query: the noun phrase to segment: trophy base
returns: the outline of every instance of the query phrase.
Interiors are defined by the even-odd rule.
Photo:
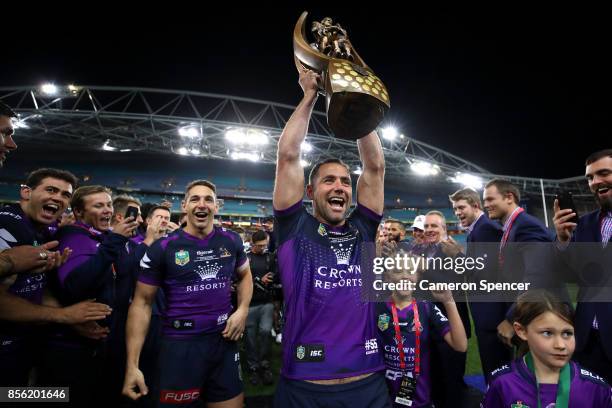
[[[377,99],[369,95],[361,93],[343,91],[332,93],[331,98],[327,97],[327,113],[328,123],[335,137],[348,140],[357,140],[367,135],[374,130],[382,121],[387,110],[386,106]]]

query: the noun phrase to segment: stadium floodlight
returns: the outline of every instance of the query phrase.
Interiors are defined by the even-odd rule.
[[[190,149],[190,153],[193,155],[200,155],[201,151],[196,147],[194,147]]]
[[[305,141],[303,143],[302,141],[301,148],[302,152],[307,153],[311,152],[313,148],[311,144]]]
[[[102,146],[102,150],[107,151],[115,151],[118,149],[109,145],[110,141],[108,138]]]
[[[311,163],[303,159],[300,160],[300,164],[302,167],[306,167],[310,166]]]
[[[120,152],[130,152],[133,150],[131,149],[127,148],[125,149],[121,149]]]
[[[362,166],[357,166],[355,170],[354,169],[353,174],[357,175],[361,175],[363,172],[362,168],[360,167]]]
[[[472,188],[477,190],[481,189],[483,185],[483,181],[480,177],[470,174],[465,173],[457,172],[455,177],[451,178],[451,181],[462,185],[466,187]]]
[[[40,88],[41,93],[48,96],[54,96],[58,94],[58,87],[55,85],[51,83],[44,83]]]
[[[410,166],[411,170],[415,173],[422,176],[434,176],[440,173],[440,169],[438,165],[432,164],[427,162],[419,161],[414,161]]]
[[[396,139],[398,135],[398,132],[396,128],[392,126],[389,126],[382,129],[382,137],[387,140],[392,141]]]
[[[233,160],[248,160],[254,162],[258,162],[259,160],[259,155],[255,152],[243,152],[233,151],[230,156]]]
[[[198,138],[201,136],[201,132],[199,126],[195,125],[187,125],[179,127],[178,132],[179,136],[187,138],[194,139]]]
[[[259,146],[268,144],[268,134],[265,132],[258,130],[253,129],[249,129],[248,131],[247,129],[247,144],[250,144]]]
[[[67,89],[70,95],[73,96],[77,96],[79,92],[82,88],[73,84],[69,84],[67,87]]]
[[[269,138],[266,132],[254,129],[231,128],[226,130],[225,136],[226,140],[233,144],[238,145],[242,145],[259,146],[268,144]]]
[[[245,144],[246,142],[246,133],[243,129],[231,128],[225,131],[225,139],[234,144]]]
[[[188,155],[188,151],[186,147],[179,147],[181,148],[177,149],[177,153],[184,156]]]

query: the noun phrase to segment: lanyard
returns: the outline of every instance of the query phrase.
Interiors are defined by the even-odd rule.
[[[513,224],[518,216],[523,212],[524,212],[524,208],[518,207],[512,216],[508,222],[507,220],[507,227],[502,237],[500,244],[499,256],[499,260],[502,264],[503,262],[503,258],[502,251],[509,237]]]
[[[569,403],[570,379],[570,375],[571,367],[569,362],[560,370],[559,380],[557,388],[556,402],[555,406],[558,408],[567,408]],[[536,395],[538,403],[538,408],[541,408],[539,384],[536,377],[535,372],[533,358],[530,352],[528,352],[525,357],[525,361],[529,370],[533,373],[536,380],[536,385],[537,393]]]
[[[421,345],[420,341],[421,329],[418,309],[416,301],[413,299],[411,303],[413,310],[415,330],[416,334],[415,349],[415,366],[414,370],[415,378],[419,376],[420,372],[420,351]],[[402,371],[406,369],[406,362],[403,342],[400,329],[397,308],[393,302],[392,307],[392,313],[396,339],[399,350],[400,363],[400,367]]]

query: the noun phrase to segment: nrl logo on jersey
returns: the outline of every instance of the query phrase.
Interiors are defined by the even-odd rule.
[[[300,360],[304,359],[305,355],[305,347],[301,346],[298,346],[296,350],[296,357]]]
[[[530,408],[530,407],[524,404],[523,403],[523,402],[519,400],[515,403],[511,405],[511,408]]]
[[[327,230],[325,226],[321,223],[320,224],[318,228],[318,231],[319,235],[324,236],[328,235],[327,234]]]
[[[190,262],[189,252],[188,252],[184,250],[180,250],[180,251],[175,252],[175,261],[176,265],[181,266],[183,266]]]
[[[385,313],[378,316],[378,321],[377,325],[379,329],[379,330],[384,331],[388,329],[390,320],[390,316],[389,315]]]

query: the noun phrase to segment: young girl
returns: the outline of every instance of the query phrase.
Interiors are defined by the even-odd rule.
[[[430,395],[432,381],[430,369],[430,350],[432,332],[436,330],[454,350],[466,352],[467,348],[467,337],[451,291],[433,293],[437,301],[444,303],[448,316],[448,320],[437,306],[427,301],[417,301],[413,295],[414,288],[418,281],[418,273],[409,269],[401,268],[387,271],[384,276],[386,282],[397,284],[401,282],[412,287],[394,290],[389,301],[378,304],[376,309],[377,323],[384,349],[383,354],[385,362],[387,383],[394,407],[432,407]]]
[[[573,317],[570,308],[547,292],[533,290],[519,296],[514,314],[514,328],[517,335],[523,342],[526,354],[513,362],[492,372],[492,381],[481,406],[485,408],[493,407],[556,408],[587,407],[591,408],[612,407],[612,395],[610,387],[598,376],[581,368],[574,362],[570,360],[575,348]]]

